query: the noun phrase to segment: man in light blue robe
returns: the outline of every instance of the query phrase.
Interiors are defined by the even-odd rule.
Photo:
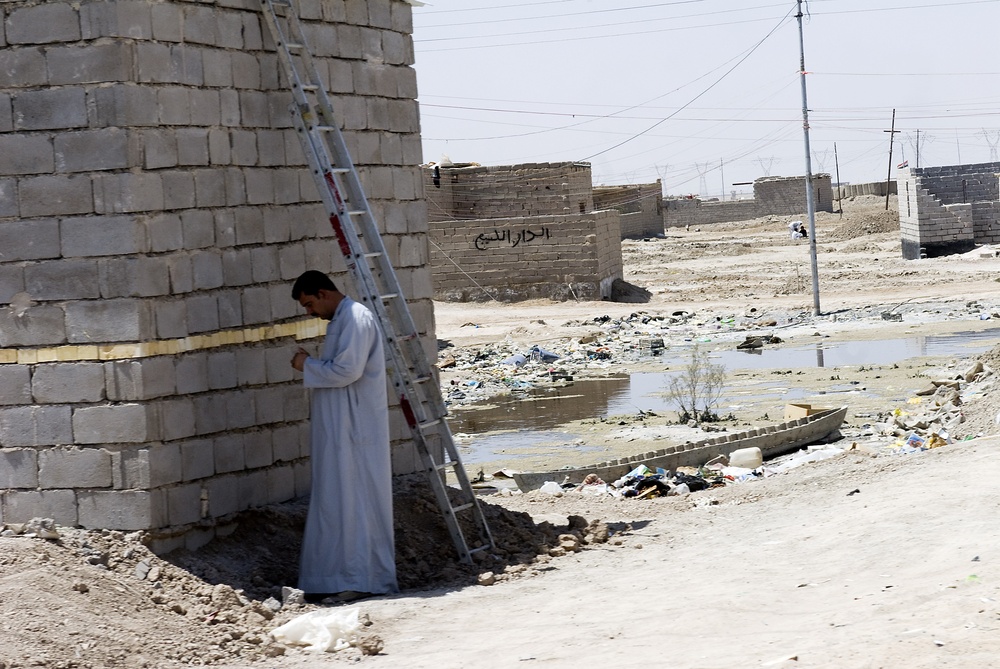
[[[374,313],[338,291],[330,278],[314,269],[299,276],[293,287],[292,296],[313,316],[329,320],[322,350],[317,359],[301,348],[293,357],[292,366],[303,373],[304,385],[311,390],[311,454],[312,488],[300,563],[299,587],[312,602],[329,596],[344,601],[370,595],[398,592],[395,567],[386,369],[381,333]]]

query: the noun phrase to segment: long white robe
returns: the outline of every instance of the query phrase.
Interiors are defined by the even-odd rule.
[[[391,473],[385,363],[380,331],[373,312],[349,298],[342,299],[329,323],[320,359],[308,358],[304,364],[304,385],[312,389],[311,410],[311,451],[312,489],[300,564],[299,588],[308,593],[334,593],[348,590],[373,593],[397,592],[393,531]]]

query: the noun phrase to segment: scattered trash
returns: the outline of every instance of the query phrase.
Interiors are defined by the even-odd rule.
[[[297,617],[271,631],[270,634],[279,642],[290,645],[302,645],[307,646],[306,650],[317,652],[340,651],[355,644],[359,627],[359,608],[353,608],[337,608],[316,610]]]

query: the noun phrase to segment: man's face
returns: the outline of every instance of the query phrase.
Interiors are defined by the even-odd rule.
[[[298,301],[305,309],[308,314],[312,316],[327,320],[331,320],[334,314],[336,306],[336,301],[333,293],[324,289],[320,289],[317,295],[301,294]]]

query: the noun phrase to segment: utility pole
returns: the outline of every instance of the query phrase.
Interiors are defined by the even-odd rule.
[[[834,141],[833,148],[834,152],[836,176],[837,183],[838,205],[839,217],[841,220],[843,216],[842,205],[842,188],[839,175],[839,159],[838,157],[836,144]]]
[[[806,194],[809,235],[809,240],[814,306],[813,312],[816,317],[821,314],[819,295],[819,289],[815,221],[815,210],[813,198],[813,191],[811,167],[811,156],[809,140],[809,128],[806,86],[806,75],[804,51],[802,0],[797,0],[797,17],[799,33],[800,51],[800,71],[802,106],[805,157],[806,177]]]
[[[890,192],[889,184],[891,179],[892,169],[893,138],[895,133],[900,132],[894,129],[895,109],[893,109],[892,116],[891,129],[883,132],[887,132],[890,133],[890,139],[888,165],[888,170],[886,184],[886,199],[885,210],[888,211],[889,207],[889,190]]]
[[[720,170],[721,184],[722,188],[721,193],[722,193],[721,200],[725,202],[726,186],[723,167],[724,165],[723,159],[720,158]]]
[[[915,152],[916,168],[920,168],[920,131],[918,128],[916,131],[916,143]]]

